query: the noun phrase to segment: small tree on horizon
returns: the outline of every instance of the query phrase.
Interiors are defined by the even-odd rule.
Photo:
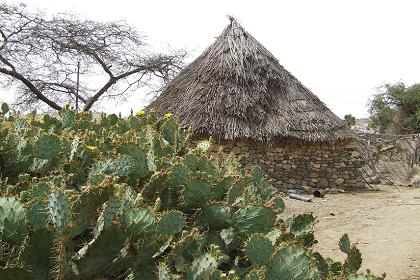
[[[344,119],[348,127],[350,128],[354,125],[356,124],[356,118],[350,114],[346,114],[344,117]]]

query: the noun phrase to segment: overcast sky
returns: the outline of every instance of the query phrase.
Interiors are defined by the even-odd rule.
[[[349,1],[335,0],[291,0],[255,1],[234,0],[191,1],[115,0],[29,0],[19,1],[2,1],[9,3],[23,2],[43,10],[50,14],[66,11],[76,13],[87,18],[99,20],[125,20],[148,36],[148,40],[155,48],[185,48],[190,54],[189,61],[198,56],[207,46],[211,44],[229,22],[226,15],[232,15],[258,40],[275,55],[281,64],[317,95],[334,112],[341,117],[350,112],[357,117],[367,116],[367,100],[376,92],[376,88],[384,83],[401,81],[409,85],[420,81],[420,1],[412,0],[353,0]],[[140,93],[124,104],[105,104],[104,108],[109,112],[139,110],[145,97]]]

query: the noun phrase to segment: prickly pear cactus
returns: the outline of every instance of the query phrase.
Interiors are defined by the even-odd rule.
[[[110,200],[105,203],[102,211],[98,219],[98,221],[96,227],[96,233],[98,234],[103,230],[109,229],[114,223],[115,219],[116,219],[121,215],[122,207],[122,200],[118,197],[115,196],[110,198]]]
[[[129,234],[137,234],[143,232],[147,232],[151,230],[155,224],[155,217],[154,213],[149,210],[149,209],[132,207],[134,208],[126,209],[122,215],[121,220],[121,224],[123,229]]]
[[[183,213],[178,211],[170,211],[165,213],[164,212],[158,223],[156,229],[157,233],[161,234],[162,235],[173,235],[181,231],[184,227],[186,223],[186,221]]]
[[[228,228],[231,223],[231,217],[230,208],[226,205],[219,203],[214,203],[204,207],[198,212],[196,217],[198,225],[204,228],[207,228],[211,230],[220,230],[226,228]]]
[[[55,135],[50,135],[47,134],[43,135],[35,142],[34,149],[33,153],[35,158],[44,159],[52,159],[56,157],[57,157],[60,152],[60,139]]]
[[[210,196],[211,191],[211,187],[208,182],[207,182],[203,180],[192,180],[186,187],[185,185],[184,194],[184,199],[187,206],[192,207],[197,207],[204,206],[208,200]]]
[[[3,240],[12,244],[17,245],[23,241],[28,230],[28,227],[26,223],[25,211],[22,203],[13,197],[0,197],[0,232]]]
[[[27,217],[29,221],[29,222],[34,230],[38,230],[46,226],[48,222],[48,217],[47,206],[45,202],[40,200],[33,200],[33,201],[27,203]]]
[[[351,246],[349,238],[347,234],[345,234],[340,238],[339,243],[339,247],[342,252],[348,254],[350,252],[351,248]]]
[[[209,278],[213,273],[216,269],[218,265],[217,261],[215,257],[208,253],[206,253],[197,257],[192,264],[192,265],[189,271],[188,271],[185,279],[190,280],[209,279]]]
[[[249,261],[250,261],[255,265],[267,265],[271,258],[274,249],[272,244],[269,239],[260,234],[254,234],[249,240],[247,244],[245,249],[245,253]]]
[[[298,246],[293,244],[287,244],[278,250],[273,256],[267,265],[267,269],[265,275],[265,279],[268,280],[276,279],[277,280],[287,280],[291,279],[300,280],[315,279],[319,279],[319,274],[315,266],[311,262],[310,258],[306,255],[304,250]]]
[[[172,115],[157,117],[142,111],[124,118],[118,115],[104,115],[94,119],[92,113],[74,112],[65,107],[56,117],[45,114],[40,117],[35,114],[21,115],[16,112],[8,112],[3,105],[0,111],[0,253],[0,279],[73,279],[86,280],[105,279],[148,280],[185,279],[192,280],[285,279],[372,280],[381,278],[356,273],[361,265],[361,254],[345,234],[340,240],[339,247],[347,257],[344,263],[326,259],[310,248],[316,242],[313,231],[316,218],[310,214],[297,215],[284,221],[284,202],[258,166],[250,172],[244,171],[234,156],[219,152],[216,158],[210,156],[212,141],[203,141],[194,146],[189,141],[189,135],[182,133]]]
[[[51,258],[53,254],[52,250],[54,237],[53,233],[46,229],[42,229],[34,232],[30,237],[28,242],[25,246],[23,251],[21,257],[24,263],[31,267],[33,274],[35,279],[43,279],[47,280],[50,268],[52,263]]]
[[[232,219],[233,225],[236,230],[241,234],[247,236],[251,235],[255,233],[266,233],[270,231],[273,227],[276,219],[276,215],[274,211],[270,208],[264,206],[256,205],[251,205],[240,209],[233,214]]]
[[[0,114],[3,114],[4,115],[8,113],[9,111],[9,107],[7,103],[2,103],[0,107]]]
[[[59,190],[55,190],[48,196],[48,209],[50,218],[54,226],[58,231],[63,232],[66,228],[70,219],[71,210],[67,199],[63,193]]]

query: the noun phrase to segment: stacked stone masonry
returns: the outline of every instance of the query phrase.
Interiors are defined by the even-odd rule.
[[[272,181],[278,188],[295,188],[301,186],[309,186],[317,188],[340,188],[344,189],[355,188],[362,188],[365,186],[362,175],[363,162],[357,150],[355,141],[313,144],[302,144],[276,141],[276,142],[267,143],[243,140],[225,141],[219,144],[214,144],[212,149],[215,153],[221,146],[224,152],[229,153],[233,153],[239,160],[243,167],[250,169],[255,165],[260,165]]]

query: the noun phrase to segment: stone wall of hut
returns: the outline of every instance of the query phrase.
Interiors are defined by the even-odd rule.
[[[357,150],[357,145],[355,141],[313,144],[301,144],[286,142],[275,142],[267,143],[245,140],[236,140],[234,141],[226,141],[213,147],[214,153],[221,145],[226,153],[232,153],[236,155],[243,167],[250,169],[255,165],[261,166],[266,173],[272,180],[275,185],[280,188],[295,188],[301,186],[309,186],[319,188],[339,188],[343,189],[356,188],[360,188],[365,186],[362,175],[362,170],[363,162]]]

